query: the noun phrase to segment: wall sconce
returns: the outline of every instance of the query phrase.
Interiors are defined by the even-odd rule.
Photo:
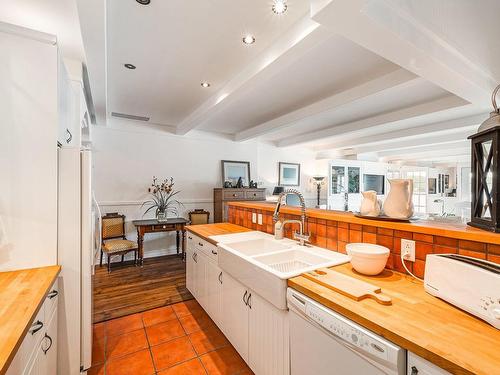
[[[499,84],[493,92],[492,97],[493,112],[490,113],[490,117],[481,124],[477,133],[468,137],[471,141],[471,160],[472,182],[471,222],[468,223],[469,225],[494,232],[500,232],[500,199],[499,182],[498,178],[500,171],[499,149],[500,135],[500,111],[496,102],[496,96],[500,88]]]
[[[321,186],[325,184],[326,182],[326,177],[324,176],[313,176],[310,181],[315,185],[316,185],[317,193],[317,205],[319,208],[320,204],[320,196]]]

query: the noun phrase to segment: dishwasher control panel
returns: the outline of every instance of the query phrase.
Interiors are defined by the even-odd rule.
[[[349,322],[341,316],[337,316],[320,308],[310,304],[307,304],[305,308],[305,312],[307,316],[332,334],[349,343],[379,358],[386,360],[388,359],[388,351],[386,345],[379,340],[373,337],[353,326],[353,322]]]

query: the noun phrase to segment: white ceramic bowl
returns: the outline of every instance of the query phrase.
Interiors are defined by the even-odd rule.
[[[346,245],[346,252],[351,258],[351,263],[354,269],[358,272],[367,275],[377,275],[383,271],[390,253],[389,249],[383,246],[365,243],[350,243]]]

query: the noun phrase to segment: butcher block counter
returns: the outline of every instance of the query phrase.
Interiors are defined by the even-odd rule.
[[[50,288],[56,279],[61,269],[61,266],[49,266],[45,267],[5,272],[0,272],[0,374],[4,374],[7,370],[31,324],[43,303],[48,293]]]
[[[302,276],[296,277],[288,280],[288,285],[318,302],[402,347],[415,353],[454,374],[500,374],[500,331],[486,323],[426,293],[422,282],[394,271],[386,270],[378,276],[364,276],[355,272],[349,263],[331,268],[334,270],[358,279],[365,281],[382,288],[382,292],[392,298],[392,305],[382,305],[373,300],[368,299],[358,302],[318,284]]]
[[[248,232],[252,230],[244,227],[233,224],[227,223],[216,223],[212,224],[192,225],[186,227],[187,230],[197,235],[207,241],[217,246],[217,242],[210,238],[211,236],[222,235],[244,232]]]

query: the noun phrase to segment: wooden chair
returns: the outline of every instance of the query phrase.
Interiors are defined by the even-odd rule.
[[[125,234],[125,216],[117,213],[108,213],[102,217],[102,242],[100,258],[100,264],[102,267],[103,253],[107,254],[108,272],[111,272],[111,257],[117,255],[122,255],[122,263],[123,263],[125,254],[132,251],[134,252],[134,257],[135,263],[137,266],[138,247],[137,242],[127,240]]]
[[[209,220],[210,213],[209,212],[202,209],[196,209],[188,213],[189,217],[190,225],[208,224]]]

